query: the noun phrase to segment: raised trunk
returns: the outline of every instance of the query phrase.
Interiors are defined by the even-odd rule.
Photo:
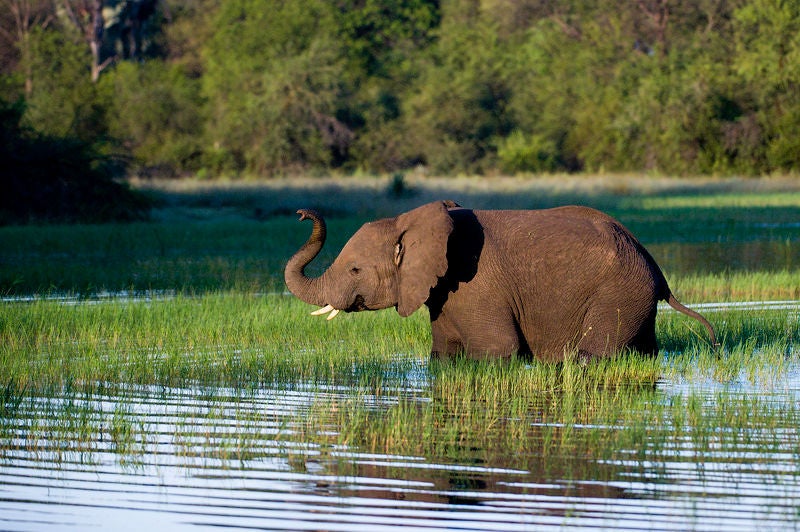
[[[324,275],[319,278],[308,278],[304,271],[306,266],[315,258],[324,245],[326,238],[326,223],[320,214],[312,210],[302,209],[296,212],[300,215],[300,220],[310,219],[313,223],[313,229],[309,238],[303,246],[291,257],[286,266],[284,276],[286,284],[291,293],[307,303],[319,306],[326,305],[322,288]]]

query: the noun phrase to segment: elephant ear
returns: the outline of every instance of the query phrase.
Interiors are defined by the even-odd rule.
[[[447,243],[454,226],[453,221],[448,213],[448,203],[440,201],[427,204],[399,216],[396,221],[400,237],[395,247],[395,263],[398,268],[398,299],[397,310],[400,315],[406,317],[422,306],[429,297],[430,289],[438,283],[439,278],[444,276],[448,268],[447,257]]]

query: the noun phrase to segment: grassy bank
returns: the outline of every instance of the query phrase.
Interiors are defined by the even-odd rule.
[[[452,198],[467,206],[478,208],[536,208],[575,203],[598,207],[618,217],[648,246],[669,279],[686,301],[722,298],[751,298],[757,295],[737,273],[764,271],[771,280],[776,272],[784,272],[771,288],[758,281],[763,298],[794,298],[800,261],[797,221],[800,217],[800,184],[792,180],[686,180],[565,177],[521,180],[516,178],[431,180],[407,179],[398,193],[390,180],[349,179],[219,183],[196,181],[141,182],[135,185],[155,198],[160,207],[151,221],[123,224],[0,227],[0,293],[7,295],[62,293],[95,294],[105,291],[175,291],[192,294],[219,290],[252,293],[283,292],[282,267],[311,231],[307,224],[298,223],[294,211],[300,207],[316,207],[329,216],[329,242],[309,271],[318,273],[337,253],[349,236],[363,223],[377,217],[398,213],[435,199]],[[688,288],[678,286],[687,275],[703,277]],[[713,271],[717,278],[704,277]]]

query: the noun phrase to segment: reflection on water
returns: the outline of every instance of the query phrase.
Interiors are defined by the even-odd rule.
[[[792,370],[773,396],[757,390],[764,401],[750,402],[756,385],[710,385],[700,390],[678,379],[638,393],[634,407],[644,412],[640,436],[631,447],[613,449],[610,455],[583,453],[549,459],[546,455],[551,442],[553,422],[546,422],[549,398],[528,407],[526,416],[504,421],[509,425],[523,424],[531,445],[513,453],[495,449],[489,454],[474,442],[430,456],[369,452],[337,439],[336,414],[319,424],[331,438],[306,438],[307,420],[323,411],[315,406],[354,398],[345,390],[268,390],[245,392],[227,389],[167,389],[133,388],[110,393],[30,398],[9,407],[2,421],[2,462],[0,466],[0,528],[14,530],[114,529],[157,530],[222,527],[306,530],[371,530],[409,525],[420,529],[477,529],[524,530],[543,527],[582,526],[640,529],[777,529],[799,525],[800,491],[798,429],[795,406],[800,398],[799,372]],[[717,429],[700,435],[690,417],[716,410],[721,413]],[[392,396],[428,404],[432,399],[426,378],[415,378],[421,386]],[[621,426],[576,424],[568,429],[596,433],[600,439],[620,431]],[[754,414],[749,423],[727,426],[729,404]],[[396,401],[366,395],[360,399],[376,412],[387,411]],[[666,404],[675,405],[668,418],[647,416],[649,407]],[[715,431],[737,431],[733,438],[714,440]],[[777,418],[764,415],[773,408],[783,414]]]
[[[675,242],[646,244],[647,248],[665,273],[672,275],[681,275],[701,272],[716,273],[727,271],[780,271],[800,268],[800,247],[796,242],[786,241],[765,241],[698,243],[681,243]]]

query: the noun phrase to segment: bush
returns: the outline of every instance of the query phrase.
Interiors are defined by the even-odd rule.
[[[181,68],[154,61],[143,63],[122,63],[100,80],[109,101],[107,119],[110,135],[119,140],[134,157],[143,173],[161,167],[161,174],[174,175],[198,170],[201,158],[202,144],[200,135],[204,122],[199,82],[186,76]]]
[[[89,222],[126,221],[144,218],[148,210],[148,203],[140,194],[113,180],[125,167],[111,158],[100,155],[92,146],[79,139],[44,135],[24,127],[20,123],[24,110],[23,103],[11,104],[0,101],[0,193],[0,224],[25,223],[37,221],[60,222]]]
[[[509,173],[526,172],[554,172],[557,168],[557,148],[556,143],[542,135],[527,135],[519,131],[515,131],[503,140],[498,147],[498,157],[502,170]]]

